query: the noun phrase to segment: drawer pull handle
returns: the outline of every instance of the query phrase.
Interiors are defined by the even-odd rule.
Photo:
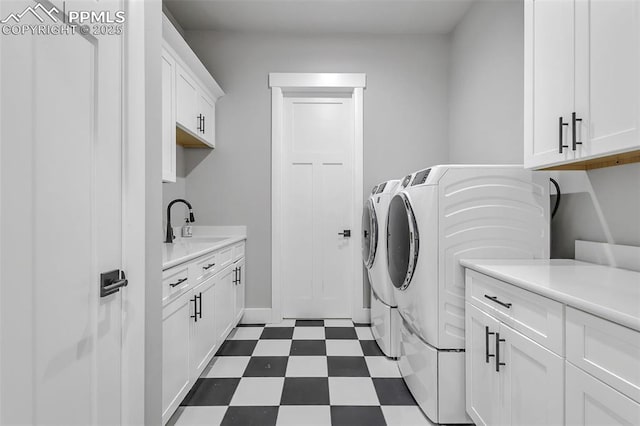
[[[491,362],[489,360],[490,358],[495,356],[494,354],[490,354],[489,351],[489,336],[491,335],[495,335],[495,333],[489,331],[489,327],[485,325],[485,353],[486,363],[487,363]]]
[[[496,342],[495,347],[496,351],[495,358],[496,358],[495,362],[496,368],[496,372],[500,372],[500,366],[505,366],[506,364],[507,363],[500,362],[500,342],[505,342],[505,339],[501,339],[500,336],[499,332],[496,332]]]
[[[490,296],[485,294],[484,297],[498,304],[507,308],[511,308],[512,305],[513,304],[500,301],[496,296]]]
[[[175,287],[186,281],[187,281],[188,278],[182,278],[177,281],[177,282],[169,284],[170,287]]]
[[[559,117],[559,146],[558,150],[561,155],[563,153],[563,149],[568,148],[568,145],[564,145],[563,142],[563,132],[564,126],[568,126],[570,124],[563,121],[563,117]]]
[[[205,266],[202,267],[204,268],[202,269],[207,270],[213,267],[214,265],[215,267],[215,263],[211,263]]]

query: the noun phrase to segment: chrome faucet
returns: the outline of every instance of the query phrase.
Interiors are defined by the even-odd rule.
[[[171,207],[176,203],[180,202],[185,204],[189,209],[189,222],[195,222],[195,220],[191,204],[187,201],[183,199],[175,199],[168,204],[167,211],[167,223],[166,236],[165,243],[172,243],[175,238],[171,224]]]

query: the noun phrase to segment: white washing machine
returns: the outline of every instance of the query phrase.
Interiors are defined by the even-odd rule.
[[[387,270],[386,239],[386,223],[388,206],[391,198],[395,193],[400,184],[400,180],[391,180],[375,186],[363,209],[363,233],[362,238],[363,260],[368,273],[369,280],[371,287],[371,331],[379,347],[386,356],[395,358],[399,357],[400,318],[397,311],[393,288]]]
[[[464,271],[458,262],[463,258],[549,258],[549,182],[547,173],[527,171],[520,166],[442,165],[416,172],[409,186],[397,193],[390,202],[387,221],[388,269],[401,318],[401,350],[399,366],[408,387],[427,416],[435,423],[472,423],[465,410],[464,353],[464,298],[465,294]]]

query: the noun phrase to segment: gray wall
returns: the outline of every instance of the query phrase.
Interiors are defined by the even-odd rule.
[[[450,161],[454,163],[470,163],[521,164],[523,160],[523,57],[523,1],[476,1],[451,35],[451,70],[449,84],[449,145]]]
[[[460,163],[486,162],[501,163],[523,163],[523,10],[521,2],[481,0],[474,3],[451,35],[451,68],[449,109],[450,161]],[[590,188],[584,192],[562,195],[560,207],[551,227],[551,257],[574,258],[574,240],[579,239],[640,246],[640,163],[595,170],[587,172]]]
[[[199,225],[248,225],[247,307],[269,307],[271,303],[271,195],[270,191],[271,137],[271,117],[270,92],[267,82],[269,72],[363,72],[367,74],[367,86],[364,96],[364,175],[365,193],[378,182],[402,176],[408,172],[436,163],[446,162],[448,156],[447,135],[448,131],[447,106],[448,37],[443,36],[315,36],[311,37],[203,32],[187,32],[187,40],[227,94],[217,104],[216,150],[185,150],[186,196],[193,203]]]

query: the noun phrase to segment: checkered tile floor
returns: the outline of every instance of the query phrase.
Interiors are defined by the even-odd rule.
[[[375,343],[368,326],[355,324],[348,320],[286,320],[279,324],[259,325],[242,325],[234,330],[205,370],[170,421],[168,425],[294,425],[298,426],[309,425],[430,425],[429,420],[424,416],[401,378],[396,361],[386,358]]]

